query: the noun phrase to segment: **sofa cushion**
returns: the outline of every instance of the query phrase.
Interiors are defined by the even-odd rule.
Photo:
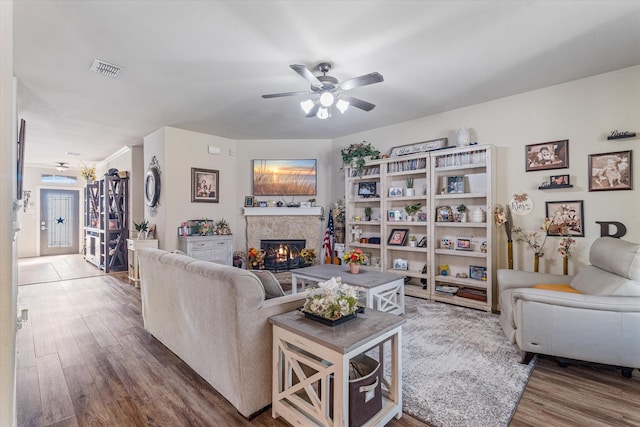
[[[271,272],[267,270],[252,270],[252,273],[256,275],[259,279],[263,285],[265,292],[266,299],[276,298],[284,295],[284,292],[279,282]]]
[[[532,288],[547,290],[557,291],[558,292],[581,293],[583,293],[573,288],[568,284],[537,284],[532,286]]]
[[[615,238],[607,237],[602,237],[595,240],[590,249],[589,260],[592,265],[601,269],[617,275],[637,282],[640,281],[640,244],[636,244]]]

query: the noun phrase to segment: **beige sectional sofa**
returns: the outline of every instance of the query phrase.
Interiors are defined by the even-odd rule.
[[[272,329],[268,321],[269,317],[296,309],[302,305],[304,294],[287,295],[266,300],[264,288],[258,277],[249,271],[218,264],[196,260],[187,256],[154,249],[144,249],[139,251],[143,319],[145,329],[183,360],[228,400],[244,417],[249,417],[271,403],[272,355]]]

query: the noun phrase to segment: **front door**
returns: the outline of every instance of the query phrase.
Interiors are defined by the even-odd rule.
[[[40,219],[40,256],[71,254],[75,254],[79,253],[79,194],[78,190],[41,189],[40,194],[41,208]]]

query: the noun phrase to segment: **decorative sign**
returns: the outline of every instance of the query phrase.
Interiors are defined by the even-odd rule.
[[[394,157],[424,152],[430,151],[447,147],[448,138],[441,138],[439,139],[433,140],[416,143],[395,147],[392,148],[390,152],[390,157]]]
[[[509,207],[513,215],[523,216],[528,214],[532,212],[533,208],[533,202],[526,193],[521,194],[514,194],[513,198],[509,202]]]
[[[613,130],[609,136],[608,135],[607,140],[614,140],[628,138],[632,138],[636,136],[636,132],[623,131]]]

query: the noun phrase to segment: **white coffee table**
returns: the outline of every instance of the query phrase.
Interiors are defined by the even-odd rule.
[[[366,295],[366,307],[373,308],[381,311],[399,315],[404,314],[404,277],[396,274],[361,269],[358,274],[349,273],[349,266],[327,264],[291,270],[292,278],[292,293],[296,293],[299,280],[301,286],[300,290],[304,290],[306,285],[305,281],[310,281],[316,283],[325,281],[340,276],[342,283],[362,287]]]

